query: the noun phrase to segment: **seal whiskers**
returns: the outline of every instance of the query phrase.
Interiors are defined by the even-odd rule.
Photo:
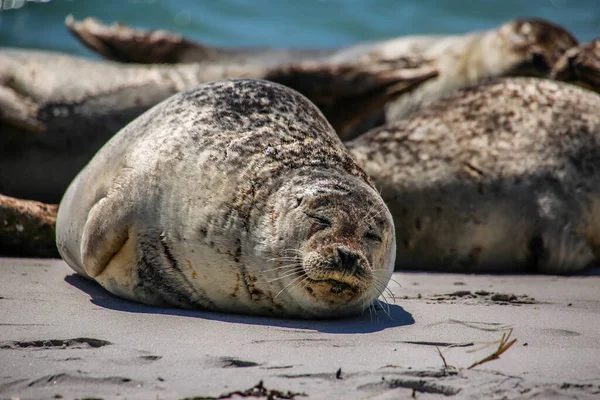
[[[300,284],[305,280],[307,279],[306,275],[304,273],[299,276],[295,278],[291,281],[282,289],[274,296],[274,300],[275,299],[282,293],[291,286],[295,284]],[[303,281],[298,282],[299,278],[300,279],[304,277]]]
[[[297,275],[299,273],[303,273],[303,267],[302,265],[298,265],[294,270],[290,271],[286,271],[284,272],[288,274],[266,281],[269,283],[273,282],[290,277]]]

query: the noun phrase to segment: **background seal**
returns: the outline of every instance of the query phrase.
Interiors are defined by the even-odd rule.
[[[375,182],[394,217],[398,247],[395,268],[471,272],[512,272],[576,273],[589,266],[600,254],[600,96],[593,92],[559,82],[529,78],[509,78],[459,90],[403,120],[375,129],[347,144],[351,153]]]

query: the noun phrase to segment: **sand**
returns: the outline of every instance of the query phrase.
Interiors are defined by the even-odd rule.
[[[241,398],[231,392],[313,399],[491,398],[600,399],[600,269],[579,277],[542,276],[433,274],[429,273],[395,273],[393,278],[400,284],[389,284],[396,298],[375,313],[365,312],[361,317],[332,321],[308,321],[265,318],[150,307],[116,298],[94,283],[75,275],[62,260],[0,258],[0,398],[42,399],[46,398],[167,399],[203,397]],[[498,342],[478,352],[470,352],[500,339],[511,327],[516,342],[499,359],[468,369],[471,364],[495,352]],[[262,380],[264,388],[251,389]],[[447,368],[436,349],[441,349]]]

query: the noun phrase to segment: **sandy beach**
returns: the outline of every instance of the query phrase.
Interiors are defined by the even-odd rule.
[[[346,143],[358,163],[350,160],[333,134],[326,142],[335,152],[316,145],[315,125],[328,125],[311,110],[305,129],[297,124],[306,107],[295,101],[280,108],[276,96],[246,91],[257,112],[226,96],[191,97],[154,120],[150,119],[124,134],[123,148],[111,147],[96,169],[62,210],[71,233],[106,198],[114,202],[103,215],[112,216],[128,208],[127,218],[116,217],[113,230],[102,216],[86,227],[93,239],[109,237],[125,255],[142,248],[149,260],[177,261],[164,226],[177,224],[205,237],[202,248],[215,250],[200,261],[229,259],[224,265],[246,266],[242,250],[271,246],[265,235],[247,235],[253,216],[270,211],[273,243],[288,243],[274,221],[284,212],[258,202],[272,194],[289,193],[284,204],[300,206],[307,195],[291,190],[283,167],[304,156],[310,160],[290,177],[305,176],[309,195],[320,192],[308,168],[315,168],[324,181],[337,162],[353,175],[349,188],[335,191],[351,194],[369,174],[375,184],[343,213],[343,227],[324,234],[352,237],[354,241],[324,241],[314,234],[339,222],[305,212],[312,236],[355,272],[363,255],[347,248],[349,242],[367,248],[370,268],[392,262],[392,216],[387,226],[374,206],[359,214],[368,199],[397,185],[398,204],[387,206],[405,216],[410,226],[394,239],[408,250],[433,225],[434,245],[414,253],[436,252],[433,260],[469,260],[469,268],[483,260],[510,267],[495,254],[523,260],[538,268],[559,248],[558,265],[586,265],[593,255],[598,262],[598,233],[595,228],[600,146],[598,102],[573,101],[572,113],[564,89],[498,88],[475,97],[468,92],[440,107],[427,104],[443,92],[493,76],[532,75],[581,84],[598,92],[598,51],[577,54],[575,37],[582,43],[596,39],[600,31],[599,0],[472,2],[401,1],[341,2],[318,0],[300,2],[223,0],[218,2],[137,0],[93,2],[89,1],[0,0],[0,167],[0,212],[4,230],[0,232],[0,399],[103,399],[178,400],[221,399],[600,399],[600,267],[577,276],[468,274],[396,272],[380,302],[357,317],[335,320],[294,320],[148,306],[115,297],[96,283],[78,275],[60,258],[11,258],[7,256],[58,257],[55,228],[58,204],[69,182],[105,142],[140,113],[178,91],[223,77],[257,77],[293,86],[296,79],[345,140],[372,124],[389,123],[377,138],[368,136],[361,154],[354,142]],[[91,18],[148,31],[163,30],[159,35],[101,34],[73,36],[65,22]],[[409,94],[405,111],[384,117],[384,104],[415,85],[417,66],[422,78],[449,79],[442,85]],[[269,263],[293,262],[270,270],[298,275],[305,246],[283,246]],[[375,47],[371,44],[406,35],[441,35],[404,44]],[[331,293],[359,287],[329,277],[310,281],[331,286]],[[255,134],[291,130],[280,147]],[[224,137],[239,124],[238,136],[216,143],[189,131]],[[192,209],[218,233],[214,242],[202,224],[193,225]],[[247,228],[235,240],[221,234],[221,226]],[[399,121],[425,106],[436,107],[427,117]],[[126,236],[130,235],[163,250],[148,252]],[[101,58],[148,63],[155,65],[105,63]],[[73,233],[63,243],[90,244]],[[211,104],[210,113],[191,110],[193,105]],[[138,276],[163,278],[156,267]],[[517,18],[527,18],[507,30],[498,27]],[[186,258],[192,272],[187,283],[202,280]],[[283,181],[287,191],[262,188]],[[155,141],[146,138],[153,125],[160,134]],[[144,221],[144,230],[132,229],[134,219]],[[261,214],[256,225],[265,229],[268,218]],[[93,245],[73,252],[95,254]],[[470,245],[445,245],[455,238]],[[196,165],[207,177],[191,175]],[[471,247],[468,234],[482,241]],[[174,142],[173,151],[161,145]],[[387,242],[387,252],[376,253]]]
[[[62,260],[4,258],[0,260],[0,398],[40,399],[71,398],[171,399],[182,398],[240,398],[240,393],[275,398],[357,399],[438,398],[556,398],[591,399],[600,397],[600,269],[575,277],[395,273],[390,287],[396,298],[373,312],[351,319],[328,321],[287,320],[172,309],[154,308],[116,298],[97,285],[74,274]],[[498,348],[498,341],[511,329],[516,342],[499,359],[467,369],[471,364],[488,356]],[[264,388],[252,388],[262,381]],[[471,353],[487,344],[487,348]]]

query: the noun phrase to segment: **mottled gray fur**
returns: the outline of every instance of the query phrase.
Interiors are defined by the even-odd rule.
[[[214,82],[173,96],[133,121],[104,146],[69,187],[60,205],[57,223],[57,245],[62,256],[77,272],[94,279],[116,295],[151,304],[197,307],[234,312],[309,317],[330,317],[360,312],[379,296],[391,275],[395,247],[392,217],[367,176],[351,157],[323,115],[303,96],[280,85],[254,79]]]
[[[394,218],[398,246],[396,269],[412,268],[470,272],[515,271],[537,271],[551,273],[571,273],[580,271],[600,257],[600,96],[590,91],[557,82],[525,78],[512,78],[488,83],[458,91],[403,120],[376,129],[348,143],[349,150],[374,180]]]

